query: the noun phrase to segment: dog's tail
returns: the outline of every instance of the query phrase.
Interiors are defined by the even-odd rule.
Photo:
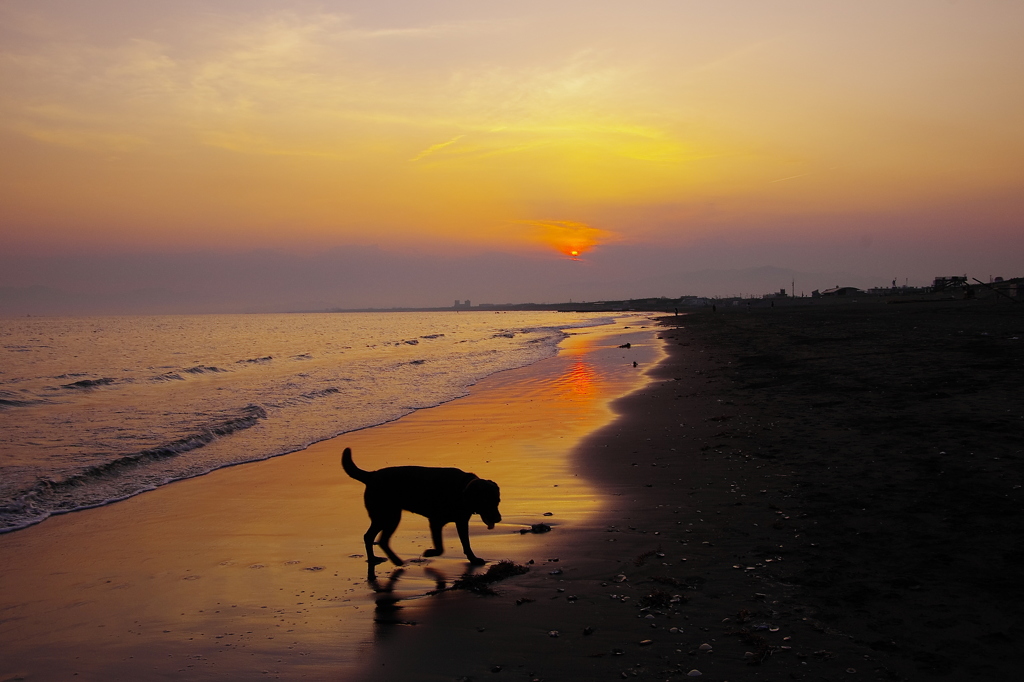
[[[342,467],[347,475],[354,479],[365,482],[370,472],[361,469],[354,464],[350,448],[345,448],[342,455],[341,462]]]

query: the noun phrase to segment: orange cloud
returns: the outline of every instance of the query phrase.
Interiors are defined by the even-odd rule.
[[[617,240],[615,233],[590,226],[582,222],[568,221],[531,220],[522,222],[532,227],[534,231],[533,239],[566,255],[573,259],[577,259],[592,248],[603,243]]]

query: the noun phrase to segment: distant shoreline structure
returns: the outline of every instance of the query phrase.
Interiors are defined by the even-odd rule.
[[[517,312],[522,311],[583,312],[677,312],[699,308],[737,306],[756,306],[765,307],[851,304],[870,301],[893,304],[917,302],[937,302],[969,299],[990,300],[1019,303],[1024,302],[1024,277],[1006,279],[998,278],[989,284],[975,279],[973,284],[963,278],[938,277],[931,287],[897,286],[862,290],[855,287],[837,287],[799,296],[791,295],[784,289],[769,294],[745,296],[720,297],[683,296],[676,298],[662,297],[584,302],[479,304],[471,305],[469,300],[444,307],[391,307],[339,308],[307,312],[355,313],[406,312]]]
[[[676,297],[665,296],[595,301],[567,301],[552,303],[486,303],[472,304],[470,299],[456,300],[453,306],[407,306],[331,307],[320,301],[318,307],[285,304],[260,309],[231,307],[202,310],[175,309],[125,310],[110,309],[106,306],[85,306],[85,310],[76,310],[72,307],[48,304],[46,293],[51,299],[58,293],[41,287],[16,288],[0,287],[0,318],[72,316],[228,314],[432,312],[536,312],[540,311],[612,313],[631,312],[661,312],[672,313],[705,308],[742,307],[784,307],[839,304],[934,302],[969,299],[989,300],[994,299],[1008,303],[1024,302],[1024,277],[990,277],[988,282],[964,276],[935,277],[932,286],[898,285],[895,279],[892,286],[863,288],[839,285],[829,288],[808,292],[796,288],[797,282],[788,277],[789,287],[782,287],[769,293],[745,293],[729,296],[707,296],[687,295]]]

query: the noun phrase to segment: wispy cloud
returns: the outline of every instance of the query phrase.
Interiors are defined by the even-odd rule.
[[[465,135],[457,135],[448,141],[432,145],[425,149],[409,160],[415,162],[424,158],[456,143],[465,137]]]
[[[769,184],[781,182],[800,178],[808,176],[813,173],[809,172],[808,173],[804,173],[781,178],[769,181]]]

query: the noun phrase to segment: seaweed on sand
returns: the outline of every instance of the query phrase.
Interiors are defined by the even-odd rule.
[[[467,574],[454,581],[450,587],[433,591],[429,594],[437,594],[444,591],[463,589],[482,595],[494,595],[498,593],[491,587],[493,583],[528,572],[530,568],[515,563],[509,560],[503,560],[488,567],[487,571],[482,574]]]

